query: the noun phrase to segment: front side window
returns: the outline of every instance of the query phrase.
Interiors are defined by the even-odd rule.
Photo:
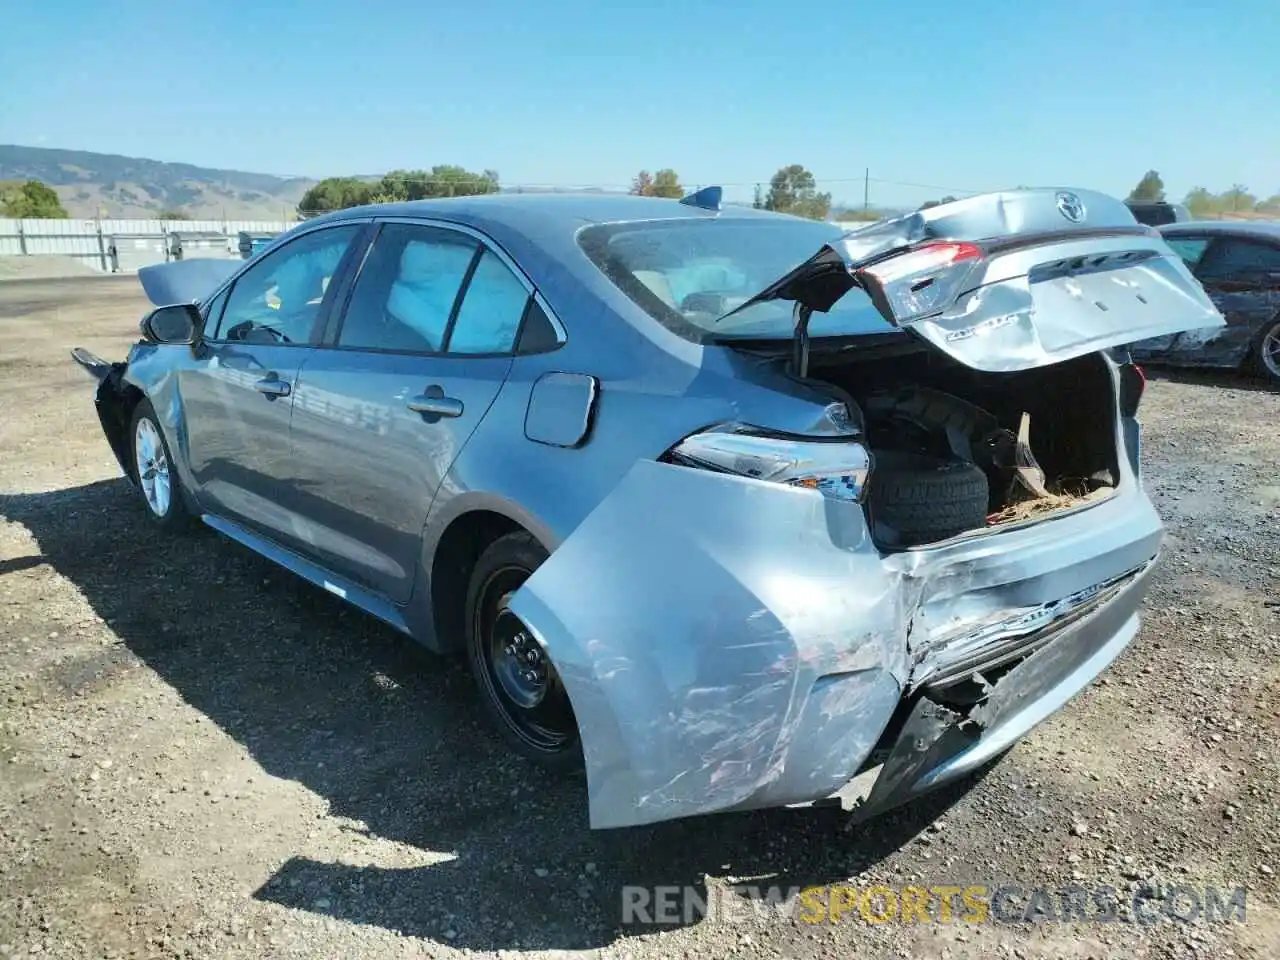
[[[230,293],[229,286],[221,292],[208,304],[202,309],[203,323],[203,328],[207,336],[212,340],[216,331],[224,308]]]
[[[226,300],[215,334],[216,340],[278,344],[304,344],[317,341],[325,296],[348,248],[362,229],[363,224],[347,224],[306,233],[250,267],[236,279]]]
[[[451,231],[405,224],[387,224],[382,228],[355,284],[338,337],[340,347],[419,353],[440,353],[459,303],[459,296],[479,251],[478,243],[465,236]]]
[[[618,288],[652,317],[684,338],[696,341],[751,338],[786,339],[793,335],[792,303],[778,300],[755,304],[730,317],[720,319],[843,234],[842,228],[828,223],[786,218],[745,218],[735,219],[690,219],[601,224],[580,231],[579,244],[590,259]],[[813,337],[895,332],[860,289],[851,290],[827,314],[814,313],[809,330]]]

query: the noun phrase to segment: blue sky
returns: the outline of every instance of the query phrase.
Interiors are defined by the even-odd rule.
[[[947,191],[886,181],[972,191],[1025,184],[1085,186],[1123,194],[1152,166],[1177,198],[1194,184],[1220,190],[1238,181],[1262,196],[1280,192],[1280,27],[1273,0],[1228,0],[1211,8],[1165,0],[1003,0],[722,4],[652,0],[642,5],[491,0],[481,3],[308,0],[296,2],[46,0],[12,5],[0,43],[0,142],[84,149],[254,171],[319,176],[451,163],[499,170],[505,183],[624,185],[639,168],[676,167],[685,183],[724,183],[738,197],[786,163],[804,163],[838,200],[861,201],[863,169],[870,167],[872,202],[915,203]]]

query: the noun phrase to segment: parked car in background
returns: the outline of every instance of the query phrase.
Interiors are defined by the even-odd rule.
[[[1211,221],[1183,223],[1160,228],[1168,244],[1179,254],[1226,319],[1226,326],[1182,332],[1131,345],[1133,359],[1177,365],[1243,369],[1280,385],[1280,223],[1257,221]]]
[[[721,209],[718,188],[679,201],[643,197],[498,195],[354,208],[304,222],[251,262],[181,261],[139,271],[154,309],[125,361],[109,363],[77,348],[75,358],[98,379],[97,414],[149,524],[168,532],[194,518],[435,649],[467,658],[483,705],[515,753],[555,769],[585,765],[591,825],[611,828],[721,811],[810,803],[852,789],[868,817],[985,765],[1090,684],[1132,640],[1163,529],[1138,477],[1140,371],[1109,353],[1129,341],[1222,322],[1181,259],[1116,199],[1080,190],[1024,190],[967,198],[853,230],[749,208]]]
[[[1141,223],[1152,226],[1161,226],[1174,223],[1187,221],[1191,219],[1190,213],[1185,206],[1164,201],[1131,201],[1124,201],[1135,218]]]

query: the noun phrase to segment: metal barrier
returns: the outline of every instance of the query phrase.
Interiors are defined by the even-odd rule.
[[[0,218],[0,256],[58,255],[73,258],[101,272],[131,272],[143,266],[176,258],[244,256],[243,237],[249,235],[251,252],[256,252],[264,242],[296,224],[283,221],[172,221],[133,219],[19,219]]]

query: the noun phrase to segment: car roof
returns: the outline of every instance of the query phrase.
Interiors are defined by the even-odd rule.
[[[588,224],[640,220],[693,218],[712,219],[735,219],[747,217],[775,218],[781,215],[746,206],[726,205],[718,212],[687,205],[672,199],[616,194],[499,193],[495,194],[379,204],[350,208],[316,219],[337,220],[353,217],[382,216],[447,220],[480,228],[484,225],[503,224],[534,239],[543,230],[560,235]]]
[[[1280,238],[1280,221],[1264,220],[1214,220],[1212,221],[1190,221],[1164,225],[1158,228],[1165,234],[1182,234],[1250,236],[1275,240]]]
[[[600,270],[592,265],[576,240],[581,228],[603,223],[668,221],[795,222],[799,218],[745,206],[725,205],[719,212],[682,204],[678,200],[617,194],[500,194],[414,201],[353,207],[306,221],[308,227],[322,222],[332,224],[374,216],[426,220],[473,229],[497,245],[519,266],[557,312],[581,308],[580,299],[586,287],[617,305],[626,298]],[[821,221],[803,221],[819,227]],[[814,250],[822,244],[815,240]]]

